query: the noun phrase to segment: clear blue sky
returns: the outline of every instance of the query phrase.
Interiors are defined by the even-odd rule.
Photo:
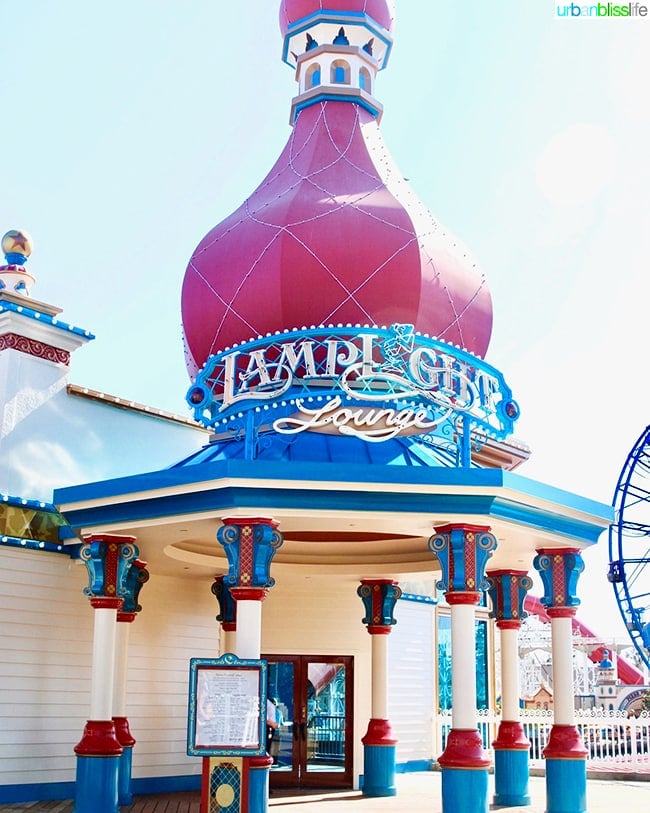
[[[396,47],[375,92],[386,108],[381,129],[399,167],[434,214],[473,250],[486,272],[495,305],[495,326],[488,360],[503,370],[523,410],[517,433],[535,452],[522,473],[609,503],[626,452],[648,421],[647,322],[650,256],[650,116],[647,81],[650,74],[650,19],[556,20],[551,0],[507,0],[503,3],[397,0]],[[181,344],[180,289],[187,260],[203,234],[233,210],[262,180],[289,136],[288,114],[295,87],[292,71],[280,62],[279,0],[228,3],[215,0],[115,0],[106,4],[83,0],[0,0],[0,75],[2,171],[0,175],[0,233],[17,226],[29,230],[36,246],[29,267],[37,278],[34,297],[62,306],[66,320],[95,332],[97,339],[73,357],[72,382],[184,414],[187,383]],[[599,578],[607,560],[606,552],[586,554],[588,565]]]

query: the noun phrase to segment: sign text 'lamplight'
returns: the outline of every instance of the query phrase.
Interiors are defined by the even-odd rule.
[[[210,357],[186,396],[197,420],[213,428],[253,413],[257,427],[271,409],[275,411],[266,420],[278,434],[292,435],[307,431],[336,433],[378,443],[405,434],[438,434],[466,418],[474,429],[501,439],[509,435],[520,411],[500,372],[469,352],[417,333],[411,325],[395,324],[388,328],[366,327],[314,327],[274,334],[233,347]]]

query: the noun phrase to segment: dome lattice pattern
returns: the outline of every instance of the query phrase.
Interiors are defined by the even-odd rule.
[[[188,370],[192,378],[211,354],[266,333],[296,327],[326,324],[388,325],[397,322],[414,324],[417,330],[458,345],[482,357],[488,346],[492,321],[491,299],[484,279],[464,247],[438,224],[394,167],[374,117],[358,105],[325,100],[300,112],[286,147],[267,178],[236,212],[212,230],[200,244],[188,264],[183,291],[183,311]]]

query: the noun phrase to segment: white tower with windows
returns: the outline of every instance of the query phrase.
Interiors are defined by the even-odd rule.
[[[301,109],[322,100],[349,100],[354,101],[367,109],[380,120],[383,112],[383,107],[374,96],[374,87],[378,72],[386,66],[392,44],[392,36],[368,16],[359,17],[342,13],[334,15],[329,11],[306,18],[304,25],[290,31],[285,40],[285,61],[296,67],[296,79],[299,85],[299,94],[292,100],[291,119],[292,124]]]
[[[617,700],[619,688],[619,683],[615,664],[611,659],[612,654],[610,650],[604,649],[597,671],[595,691],[596,701],[596,705],[608,710],[614,710],[618,707]]]

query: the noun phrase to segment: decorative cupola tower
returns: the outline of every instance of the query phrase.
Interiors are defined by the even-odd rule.
[[[2,238],[1,244],[7,263],[0,267],[0,369],[4,355],[3,351],[15,351],[19,353],[20,366],[24,367],[30,357],[68,368],[71,352],[94,337],[88,332],[59,320],[61,309],[30,297],[30,290],[36,279],[23,267],[34,247],[31,238],[24,230],[10,230]]]
[[[0,266],[0,292],[4,291],[28,297],[31,287],[35,281],[34,277],[26,270],[24,266],[31,254],[33,246],[31,238],[27,232],[22,230],[10,230],[3,236],[1,244],[1,250],[5,254],[6,264]]]
[[[611,651],[605,648],[602,653],[602,658],[597,667],[595,692],[597,705],[607,709],[614,707],[618,691],[618,682],[615,664],[611,660]]]
[[[4,235],[1,245],[6,257],[6,264],[0,267],[0,428],[0,458],[11,453],[29,423],[28,418],[42,414],[41,407],[57,396],[67,383],[71,353],[95,337],[88,332],[59,320],[61,309],[32,298],[28,293],[35,279],[23,266],[32,251],[32,241],[25,231],[11,230]],[[0,467],[0,493],[12,493],[11,466]]]
[[[299,94],[292,102],[291,120],[294,124],[299,110],[323,100],[353,101],[380,119],[384,108],[373,95],[378,71],[386,66],[392,45],[391,33],[393,20],[392,6],[385,3],[325,3],[331,7],[312,10],[313,4],[288,0],[281,5],[280,23],[284,36],[284,61],[296,68],[296,79],[299,85]]]

